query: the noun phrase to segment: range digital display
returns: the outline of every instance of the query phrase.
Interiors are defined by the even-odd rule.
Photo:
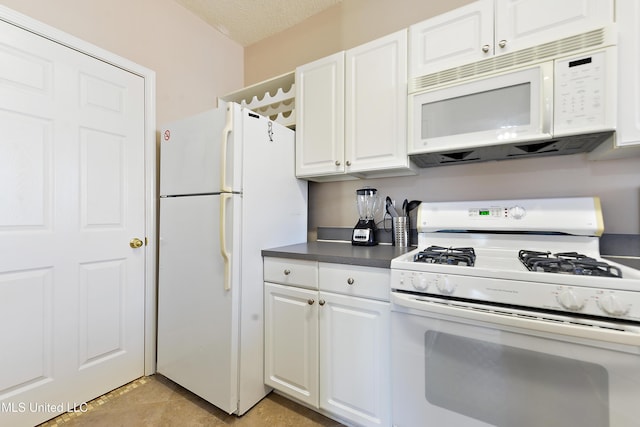
[[[482,216],[490,216],[490,211],[486,209],[482,209],[480,210],[479,211],[479,215]]]

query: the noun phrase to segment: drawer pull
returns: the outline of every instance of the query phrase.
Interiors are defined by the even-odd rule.
[[[284,275],[287,276],[291,274],[291,270],[287,269],[284,270]]]
[[[313,305],[315,301],[312,299],[308,299],[307,301],[308,305]]]
[[[326,302],[325,300],[321,299],[319,301],[319,305],[322,306],[324,306]]]
[[[352,277],[350,277],[347,279],[347,283],[350,285],[353,285],[355,281]]]

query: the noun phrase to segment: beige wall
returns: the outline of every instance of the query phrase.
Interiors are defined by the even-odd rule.
[[[455,8],[472,2],[472,0],[442,0],[438,1],[416,0],[343,0],[341,3],[307,19],[301,24],[245,48],[245,82],[247,86],[293,70],[297,66],[342,50],[347,49],[407,27],[409,25]]]
[[[606,232],[640,234],[640,157],[620,160],[594,162],[586,160],[586,154],[535,159],[524,159],[423,169],[414,177],[310,184],[309,223],[311,235],[318,226],[352,227],[357,219],[355,204],[355,190],[365,185],[374,186],[384,196],[388,195],[397,200],[412,199],[427,201],[439,201],[536,197],[598,196],[602,202]],[[470,2],[465,0],[448,1],[402,0],[346,0],[295,27],[245,49],[245,77],[247,85],[293,70],[296,66],[357,45],[403,28],[411,24]]]
[[[157,119],[158,127],[168,121],[193,114],[216,106],[217,97],[243,87],[243,47],[230,40],[172,0],[0,0],[0,4],[72,35],[148,68],[156,72]]]

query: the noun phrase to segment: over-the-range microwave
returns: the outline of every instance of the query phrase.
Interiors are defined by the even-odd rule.
[[[614,45],[588,52],[564,56],[511,69],[505,72],[492,73],[476,79],[462,79],[455,82],[409,94],[409,155],[419,167],[545,155],[571,154],[590,151],[612,136],[616,126],[617,84],[617,50]]]

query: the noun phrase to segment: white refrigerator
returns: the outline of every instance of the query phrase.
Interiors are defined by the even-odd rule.
[[[294,132],[234,103],[222,103],[220,108],[172,123],[163,128],[160,137],[160,190],[157,372],[165,376],[230,414],[242,415],[271,390],[264,385],[263,362],[263,273],[261,249],[306,241],[307,227],[307,182],[295,179]]]

